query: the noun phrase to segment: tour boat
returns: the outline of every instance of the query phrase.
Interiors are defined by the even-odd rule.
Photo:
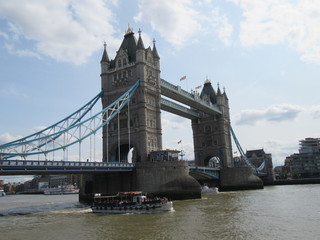
[[[131,192],[120,192],[116,195],[112,196],[101,196],[101,194],[95,194],[93,203],[92,208],[92,213],[105,213],[109,214],[110,213],[114,214],[135,213],[153,213],[173,210],[173,203],[166,198],[161,198],[157,197],[152,199],[147,198],[146,194],[140,191],[133,191]]]
[[[72,194],[77,194],[79,193],[79,189],[75,187],[76,186],[70,184],[70,185],[56,187],[54,188],[49,188],[44,190],[44,194],[47,195],[55,195]]]

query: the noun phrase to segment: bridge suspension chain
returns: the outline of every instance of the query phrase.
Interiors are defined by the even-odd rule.
[[[31,155],[47,154],[50,152],[61,150],[67,151],[68,147],[76,143],[80,143],[81,141],[94,134],[100,129],[111,121],[123,108],[127,103],[141,82],[139,80],[121,96],[117,100],[101,111],[93,115],[86,119],[84,119],[96,103],[103,95],[103,90],[101,92],[84,106],[72,114],[60,121],[38,132],[23,138],[1,145],[0,146],[0,159],[6,159],[14,157],[20,157],[25,158]]]
[[[241,156],[244,160],[247,165],[247,166],[251,167],[254,172],[257,172],[257,169],[256,168],[247,157],[240,144],[230,124],[230,131],[236,145]]]

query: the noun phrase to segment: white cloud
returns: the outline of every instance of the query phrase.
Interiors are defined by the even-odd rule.
[[[274,167],[280,165],[284,165],[284,161],[286,157],[294,153],[298,152],[298,141],[285,142],[274,139],[269,139],[265,141],[263,147],[266,153],[271,153]]]
[[[233,27],[229,22],[229,21],[228,17],[220,12],[219,8],[215,8],[214,11],[213,9],[210,16],[208,16],[208,21],[210,21],[212,26],[214,30],[214,32],[216,32],[218,37],[224,44],[228,46],[231,45],[231,38],[233,31]]]
[[[186,119],[187,118],[180,117],[176,115],[165,112],[162,112],[161,120],[162,128],[169,131],[172,130],[182,130],[182,131],[186,130],[186,127],[190,127],[191,129],[191,125],[190,120]],[[177,141],[179,140],[178,138]]]
[[[14,141],[20,138],[21,137],[17,137],[10,135],[12,134],[6,133],[2,134],[0,136],[0,145],[3,144],[13,141]]]
[[[320,64],[320,30],[318,26],[320,19],[320,5],[317,1],[309,0],[290,1],[288,0],[267,0],[263,1],[241,0],[229,0],[238,6],[243,9],[243,20],[240,26],[240,34],[239,36],[241,44],[245,46],[254,46],[264,44],[277,44],[286,43],[292,48],[301,54],[301,60],[307,62]]]
[[[8,34],[7,34],[4,32],[0,31],[0,37],[4,38],[4,39],[8,40],[9,38]]]
[[[2,86],[0,90],[0,97],[3,96],[10,96],[26,98],[27,96],[26,94],[21,92],[18,90],[13,86]]]
[[[236,124],[241,125],[253,125],[257,122],[259,121],[276,122],[281,122],[294,120],[298,115],[298,114],[304,110],[302,107],[295,105],[285,104],[281,104],[283,105],[274,105],[270,106],[265,109],[261,110],[251,109],[245,110],[241,112],[235,116],[235,120]]]
[[[311,115],[312,115],[314,119],[319,119],[320,117],[320,105],[315,105],[317,106],[311,106],[310,109]]]
[[[99,48],[100,50],[104,39],[115,41],[112,35],[116,32],[111,24],[114,18],[112,11],[112,7],[116,5],[117,1],[113,0],[109,1],[97,0],[77,1],[73,0],[59,1],[52,0],[46,1],[36,0],[34,1],[20,1],[18,6],[15,1],[0,1],[0,17],[5,18],[8,22],[8,27],[6,32],[2,32],[2,36],[6,34],[13,45],[12,53],[25,56],[37,56],[36,54],[49,56],[59,61],[71,62],[75,64],[80,64],[86,61],[86,58]],[[23,39],[28,40],[35,45],[33,51],[17,49],[18,39]]]
[[[179,0],[175,1],[165,0],[161,1],[139,0],[139,11],[138,15],[134,19],[138,22],[148,22],[154,30],[159,32],[161,36],[173,45],[177,47],[182,47],[185,43],[190,41],[191,37],[202,27],[198,21],[199,16],[199,12],[193,8],[193,2],[189,0]]]
[[[34,57],[38,59],[41,59],[41,57],[37,52],[26,49],[24,50],[17,50],[15,49],[13,44],[5,44],[4,48],[8,50],[10,54],[16,55],[22,57]]]

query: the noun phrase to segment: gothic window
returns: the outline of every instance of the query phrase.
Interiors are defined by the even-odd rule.
[[[128,72],[128,76],[131,77],[132,76],[132,72],[129,68]]]
[[[123,61],[123,62],[124,67],[127,63],[126,58],[124,58]]]
[[[119,58],[118,63],[118,67],[121,67],[121,60]]]

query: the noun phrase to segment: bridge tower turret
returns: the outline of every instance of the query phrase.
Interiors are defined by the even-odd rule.
[[[153,48],[145,48],[141,36],[141,32],[139,29],[139,36],[137,41],[132,28],[128,27],[121,45],[113,60],[109,60],[105,49],[101,62],[101,83],[104,94],[102,100],[103,108],[107,107],[126,91],[138,80],[140,80],[140,85],[131,99],[128,108],[121,112],[119,116],[114,119],[107,125],[103,128],[103,161],[126,161],[128,150],[134,146],[133,157],[133,161],[146,161],[150,151],[162,149],[162,136],[161,127],[160,104],[161,95],[160,88],[160,60],[154,43]]]
[[[213,104],[217,104],[222,114],[212,116],[205,114],[203,118],[199,119],[192,120],[192,124],[194,144],[195,158],[195,162],[197,166],[208,166],[209,160],[213,157],[217,157],[220,159],[220,163],[222,167],[232,167],[232,148],[230,130],[230,124],[229,105],[227,96],[224,90],[222,94],[218,85],[217,94],[212,86],[210,81],[206,80],[202,91],[199,97],[204,100]]]

